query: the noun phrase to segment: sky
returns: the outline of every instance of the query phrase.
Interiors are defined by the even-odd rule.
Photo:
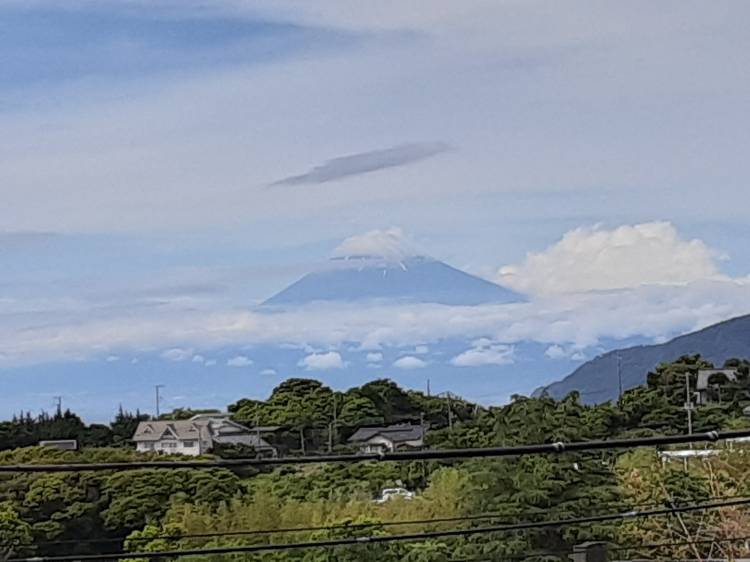
[[[443,0],[384,1],[355,6],[341,0],[87,1],[1,0],[0,11],[0,377],[63,363],[70,366],[147,353],[209,357],[212,348],[258,344],[312,346],[296,367],[314,374],[334,370],[344,386],[348,365],[340,346],[355,341],[370,355],[385,345],[417,346],[460,335],[476,342],[442,361],[457,367],[508,365],[519,341],[542,344],[550,363],[563,357],[580,361],[603,340],[641,337],[656,341],[749,311],[750,251],[746,214],[750,129],[750,5],[739,0],[654,2],[495,0],[466,3]],[[457,309],[434,307],[351,309],[293,311],[269,319],[253,307],[346,247],[363,241],[388,253],[410,248],[530,296],[522,306]],[[426,369],[440,360],[413,354],[393,359],[392,373]],[[246,368],[253,358],[239,353],[226,359]],[[490,376],[476,392],[494,392]]]

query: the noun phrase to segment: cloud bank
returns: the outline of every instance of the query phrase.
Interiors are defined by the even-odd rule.
[[[535,255],[503,274],[518,286],[534,289],[530,302],[503,305],[457,306],[430,304],[407,304],[317,303],[271,313],[247,308],[236,308],[220,301],[171,299],[146,303],[77,301],[67,298],[29,303],[0,302],[0,367],[64,360],[77,360],[159,350],[166,361],[187,361],[210,356],[210,350],[233,345],[280,345],[306,349],[308,354],[298,365],[308,370],[343,369],[346,365],[337,349],[353,346],[370,353],[366,361],[381,364],[386,347],[414,350],[394,363],[393,368],[422,368],[427,362],[417,357],[433,343],[446,339],[475,340],[470,348],[445,360],[456,366],[499,365],[513,361],[513,344],[526,341],[544,343],[549,359],[581,359],[580,350],[606,339],[621,339],[638,336],[659,340],[750,312],[750,278],[733,278],[720,274],[712,250],[700,240],[683,241],[669,223],[646,223],[613,229],[581,228],[567,233],[546,251]],[[349,242],[349,249],[362,250],[397,248],[402,232],[393,230],[366,234]],[[250,361],[236,357],[233,363]],[[600,264],[592,269],[592,260]]]

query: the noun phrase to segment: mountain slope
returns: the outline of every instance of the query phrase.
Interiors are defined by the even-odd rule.
[[[580,391],[582,400],[589,403],[596,403],[618,398],[618,360],[624,390],[646,383],[646,374],[661,362],[672,361],[683,355],[699,353],[705,358],[715,364],[720,364],[731,357],[750,357],[750,315],[728,320],[708,327],[699,331],[680,336],[663,344],[644,346],[637,346],[609,352],[583,364],[567,377],[535,392],[537,395],[545,390],[551,396],[559,398],[574,390]]]
[[[515,292],[481,278],[469,274],[434,259],[423,257],[411,257],[398,261],[363,256],[344,259],[338,258],[331,261],[331,267],[326,270],[310,273],[267,300],[265,305],[298,305],[321,301],[352,302],[366,300],[382,300],[418,303],[436,303],[450,305],[474,305],[486,303],[507,303],[523,301],[523,297]]]

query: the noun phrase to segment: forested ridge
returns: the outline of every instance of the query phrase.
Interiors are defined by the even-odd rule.
[[[63,473],[2,473],[0,482],[0,553],[13,556],[99,553],[275,543],[456,528],[469,525],[571,518],[625,510],[631,506],[699,501],[717,497],[750,494],[750,460],[740,444],[703,459],[664,464],[653,448],[624,452],[571,453],[514,458],[390,463],[315,464],[262,469],[193,469]],[[452,396],[437,397],[403,389],[383,379],[340,393],[315,380],[291,379],[280,384],[266,401],[242,399],[227,407],[236,420],[249,425],[282,426],[274,442],[287,456],[353,450],[346,440],[360,426],[399,423],[428,423],[427,444],[430,448],[479,447],[686,433],[685,380],[694,388],[698,369],[712,367],[698,356],[686,356],[649,372],[646,385],[627,391],[619,401],[592,406],[582,404],[575,392],[562,399],[516,397],[504,407],[483,407]],[[643,558],[708,555],[722,548],[744,553],[739,545],[710,544],[710,540],[750,534],[750,522],[740,506],[721,510],[627,523],[605,523],[421,541],[233,556],[246,560],[316,560],[444,561],[476,557],[499,560],[540,551],[560,551],[541,557],[565,559],[571,545],[590,540],[606,540],[630,546],[659,542],[681,542],[710,539],[705,543],[669,547],[658,552],[633,550],[628,554]],[[120,410],[110,425],[86,425],[73,412],[34,417],[24,413],[0,425],[0,463],[84,462],[141,460],[158,457],[134,452],[129,440],[138,422],[148,416]],[[744,410],[750,403],[750,362],[734,359],[726,364],[736,369],[737,380],[716,379],[709,389],[707,404],[692,411],[693,431],[749,427]],[[271,535],[189,536],[313,526],[336,528]],[[495,516],[487,521],[426,523],[389,527],[390,522],[452,518],[489,513]],[[80,451],[61,451],[35,446],[41,439],[75,438],[83,445]],[[402,486],[416,493],[416,498],[373,502],[383,487]],[[186,408],[161,416],[166,419],[189,418],[194,412]],[[222,561],[231,555],[195,557]]]

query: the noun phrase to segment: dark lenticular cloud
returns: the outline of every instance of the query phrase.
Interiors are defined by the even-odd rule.
[[[441,142],[425,142],[400,145],[384,149],[370,151],[331,159],[303,174],[289,177],[273,182],[274,186],[287,185],[316,184],[339,180],[346,177],[364,174],[384,169],[406,165],[426,159],[447,151],[451,148],[448,144]]]

